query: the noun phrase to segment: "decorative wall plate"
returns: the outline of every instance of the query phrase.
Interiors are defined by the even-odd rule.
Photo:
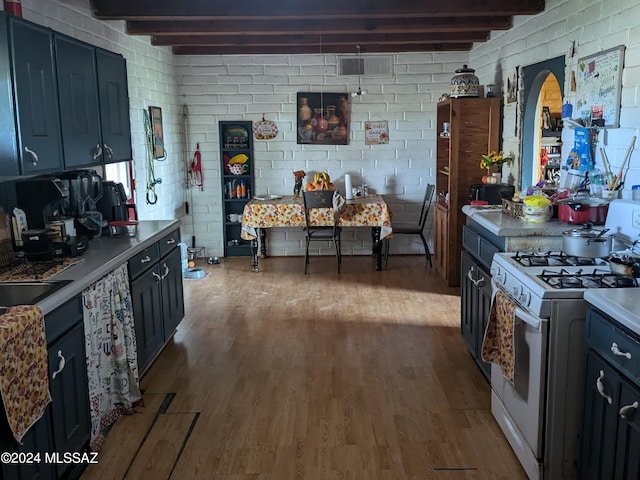
[[[258,140],[267,140],[272,139],[276,137],[278,132],[277,126],[274,121],[267,120],[263,117],[261,121],[255,122],[253,125],[253,131],[254,137]]]

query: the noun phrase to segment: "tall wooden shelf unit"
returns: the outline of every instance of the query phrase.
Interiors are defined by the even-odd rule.
[[[251,255],[250,242],[241,239],[241,218],[245,204],[251,199],[252,192],[254,192],[254,169],[252,121],[219,121],[219,132],[222,187],[224,256],[247,256]],[[240,154],[249,158],[241,165],[245,165],[245,171],[234,175],[230,162],[235,156]],[[229,214],[235,214],[240,216],[239,220],[235,222],[230,221]],[[240,184],[244,187],[241,192],[239,188]]]
[[[462,206],[468,203],[470,185],[479,183],[486,171],[479,167],[482,155],[499,150],[500,118],[500,98],[454,98],[440,102],[437,107],[436,200],[434,208],[434,256],[436,269],[444,279],[448,286],[460,286],[460,258],[462,250],[462,227],[465,222],[465,216],[461,210]],[[450,137],[440,136],[445,122],[450,123]]]

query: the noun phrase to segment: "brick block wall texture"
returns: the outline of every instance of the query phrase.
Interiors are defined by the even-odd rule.
[[[220,174],[217,121],[224,120],[260,120],[263,116],[278,123],[279,135],[271,141],[255,141],[256,191],[287,195],[293,191],[293,170],[328,171],[340,186],[345,173],[350,173],[356,184],[362,179],[367,182],[371,191],[384,194],[397,220],[415,219],[426,184],[434,182],[435,156],[435,113],[438,97],[447,92],[453,72],[465,62],[475,69],[481,84],[496,83],[498,92],[506,90],[506,78],[513,69],[568,54],[572,42],[576,42],[577,56],[567,59],[566,82],[580,57],[622,44],[626,45],[622,98],[621,128],[607,131],[601,141],[615,169],[619,168],[632,136],[640,136],[640,27],[632,20],[640,17],[640,5],[632,0],[547,0],[545,13],[530,17],[515,17],[512,30],[494,33],[488,42],[475,45],[471,52],[393,54],[393,75],[388,78],[361,78],[362,86],[369,94],[351,99],[351,135],[348,145],[323,147],[296,144],[297,91],[351,92],[357,90],[358,78],[337,76],[337,55],[173,56],[168,48],[151,46],[148,37],[126,36],[124,22],[94,20],[87,0],[22,0],[25,18],[126,56],[128,67],[137,202],[140,219],[181,218],[184,238],[195,235],[197,244],[206,247],[207,256],[223,254]],[[164,181],[156,189],[160,201],[154,205],[145,204],[147,170],[141,112],[150,105],[162,107],[168,160],[155,163],[155,174]],[[269,255],[303,255],[303,237],[300,231],[284,230],[270,233]],[[517,104],[507,104],[504,109],[503,149],[519,152],[517,127],[519,116]],[[185,188],[185,170],[199,141],[203,159],[204,191]],[[364,122],[370,119],[388,120],[390,144],[370,147],[364,144]],[[343,251],[346,255],[369,254],[370,232],[354,231],[344,237]],[[422,242],[409,236],[393,240],[392,253],[422,253]],[[640,182],[640,147],[633,155],[625,188]],[[182,139],[183,104],[188,108],[188,137],[186,148]],[[574,101],[567,82],[565,89],[566,100]],[[190,201],[190,215],[185,215],[184,201]],[[430,219],[427,226],[429,237],[432,226]],[[518,178],[517,167],[511,172]]]

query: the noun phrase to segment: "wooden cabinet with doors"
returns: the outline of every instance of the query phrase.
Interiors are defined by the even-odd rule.
[[[437,218],[434,225],[434,253],[436,269],[444,279],[448,286],[458,286],[460,282],[460,256],[462,249],[462,226],[465,222],[465,216],[460,209],[468,202],[470,186],[478,182],[487,172],[479,167],[481,156],[493,150],[499,150],[500,120],[500,98],[456,98],[440,102],[437,107],[436,125],[437,137],[436,166],[436,205],[434,209]],[[450,124],[448,136],[441,136],[444,122]]]
[[[104,163],[114,163],[128,160],[132,160],[132,151],[126,61],[123,56],[100,48],[96,48],[96,58],[98,81],[98,89],[100,108],[102,144],[102,157]]]
[[[136,333],[136,339],[139,371],[142,376],[174,333],[178,324],[184,316],[184,299],[182,277],[180,242],[180,233],[178,229],[170,233],[129,260],[128,264]]]
[[[640,410],[640,364],[637,359],[640,355],[640,336],[619,324],[614,319],[592,307],[587,314],[587,364],[585,374],[585,381],[582,431],[582,451],[580,463],[580,479],[603,479],[608,478],[623,479],[640,478]]]
[[[0,159],[0,176],[30,175],[58,171],[63,167],[62,145],[55,65],[53,53],[53,31],[19,18],[0,12],[0,78],[5,87],[0,92]]]

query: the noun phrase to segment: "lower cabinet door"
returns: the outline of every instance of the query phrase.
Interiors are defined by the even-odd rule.
[[[131,283],[131,289],[136,337],[136,341],[139,373],[142,373],[163,345],[163,338],[161,286],[161,279],[157,265],[139,277]]]
[[[173,333],[177,326],[184,316],[184,298],[183,291],[180,248],[175,248],[168,256],[161,260],[162,282],[162,297],[163,329],[164,339],[166,342]]]
[[[618,403],[619,379],[615,371],[597,355],[589,351],[587,355],[587,363],[585,377],[585,394],[583,416],[581,463],[581,479],[612,479],[614,466],[616,426],[618,422],[617,416],[618,412],[616,407]],[[610,401],[606,396],[610,397]]]
[[[640,406],[640,389],[622,380],[620,392],[620,403],[617,408],[618,416],[618,422],[617,443],[615,447],[615,453],[616,457],[614,478],[619,479],[640,479],[640,412],[638,411]]]
[[[52,398],[51,409],[53,428],[53,444],[56,452],[81,452],[89,442],[90,436],[90,411],[89,407],[84,328],[83,321],[78,324],[48,348],[49,363],[50,389]],[[73,465],[71,464],[57,463],[58,478],[62,477]]]
[[[2,439],[0,443],[1,452],[22,453],[27,455],[40,454],[40,460],[29,463],[24,462],[0,463],[0,477],[4,480],[48,480],[57,478],[55,464],[44,461],[45,453],[53,452],[50,411],[48,407],[42,418],[33,426],[29,430],[22,440],[24,445],[18,445],[11,433],[5,419],[3,419],[2,434]]]

